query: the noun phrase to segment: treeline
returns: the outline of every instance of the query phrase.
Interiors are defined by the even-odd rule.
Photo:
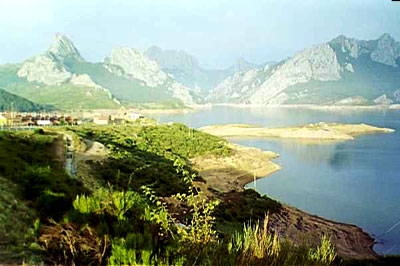
[[[55,108],[49,105],[42,105],[34,103],[24,98],[8,92],[0,88],[0,111],[10,111],[29,112],[50,111],[55,109]]]

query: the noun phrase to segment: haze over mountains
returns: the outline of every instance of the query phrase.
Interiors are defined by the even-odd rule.
[[[119,108],[123,106],[135,106],[141,103],[158,103],[172,107],[205,103],[227,103],[265,105],[276,104],[356,105],[386,105],[400,102],[400,44],[388,34],[381,35],[378,39],[366,41],[339,36],[327,43],[316,45],[299,52],[292,57],[277,63],[267,63],[261,66],[250,63],[243,58],[239,58],[234,66],[226,69],[206,69],[200,66],[197,59],[183,51],[167,50],[154,46],[143,52],[137,49],[124,47],[114,48],[103,62],[92,63],[85,60],[71,41],[61,34],[56,34],[54,41],[44,53],[26,60],[20,64],[0,65],[0,88],[38,104],[52,105],[58,108],[71,109]]]

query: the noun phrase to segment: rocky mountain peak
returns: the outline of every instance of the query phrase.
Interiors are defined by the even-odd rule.
[[[198,62],[196,58],[181,50],[164,50],[157,46],[153,46],[148,49],[145,53],[149,58],[155,61],[159,64],[161,68],[171,69],[180,68],[191,70],[194,68],[199,68]]]
[[[237,59],[232,67],[233,69],[233,73],[240,73],[249,71],[249,70],[257,67],[257,65],[249,62],[242,56]]]
[[[84,60],[77,49],[74,45],[72,41],[64,35],[59,33],[58,33],[54,36],[54,40],[47,51],[47,53],[48,53],[54,56],[58,59],[62,61],[69,60],[75,60],[80,62],[84,61]]]
[[[388,33],[383,33],[378,39],[378,41],[391,42],[395,42],[395,39]]]
[[[397,58],[400,57],[400,43],[395,40],[390,34],[386,33],[385,33],[379,37],[376,41],[377,43],[376,47],[372,53],[371,54],[371,59],[374,61],[394,67],[398,66],[396,62]]]
[[[163,84],[166,80],[167,76],[160,68],[157,62],[152,60],[145,54],[134,48],[120,47],[122,48],[113,48],[111,56],[109,60],[110,64],[118,66],[123,69],[124,72],[129,75],[133,78],[145,81],[148,86],[153,87]]]

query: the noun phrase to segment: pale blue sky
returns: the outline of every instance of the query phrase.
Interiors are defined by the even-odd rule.
[[[310,45],[325,42],[340,34],[361,39],[374,39],[386,31],[400,41],[400,3],[389,0],[275,0],[161,0],[0,0],[0,63],[19,62],[29,57],[43,52],[49,45],[55,33],[60,32],[71,38],[84,57],[90,61],[100,61],[109,54],[112,48],[118,46],[126,46],[144,49],[152,45],[158,45],[163,48],[182,49],[196,56],[202,65],[208,67],[226,67],[232,64],[237,57],[243,56],[250,61],[260,63],[271,60],[281,60]]]

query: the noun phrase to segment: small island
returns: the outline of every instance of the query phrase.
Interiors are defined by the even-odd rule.
[[[206,126],[199,129],[202,131],[214,135],[227,138],[233,137],[254,138],[279,138],[292,139],[333,141],[348,140],[352,140],[357,136],[369,134],[382,133],[393,133],[395,129],[377,127],[365,124],[353,124],[331,123],[320,122],[320,123],[311,124],[300,126],[277,128],[271,128],[242,124],[231,124]]]

